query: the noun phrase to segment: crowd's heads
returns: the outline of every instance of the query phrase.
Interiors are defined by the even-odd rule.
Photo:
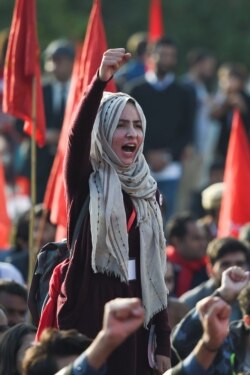
[[[57,80],[64,82],[69,80],[71,76],[72,71],[75,52],[74,49],[74,45],[70,41],[63,39],[53,41],[49,44],[44,52],[45,64],[44,68],[47,73],[53,73]]]
[[[209,271],[210,274],[219,285],[221,281],[222,272],[228,268],[232,266],[238,266],[246,270],[249,268],[249,249],[243,242],[231,237],[226,237],[224,238],[216,238],[210,242],[207,248],[207,254],[209,258],[210,262]]]
[[[159,39],[158,39],[154,45],[152,49],[151,57],[153,60],[155,68],[155,71],[158,77],[159,78],[163,78],[166,74],[174,71],[176,67],[177,63],[177,45],[176,43],[172,38],[168,37],[163,37]]]
[[[36,329],[33,325],[25,323],[21,323],[7,330],[2,337],[0,343],[0,374],[17,375],[22,373],[21,365],[24,355],[25,351],[31,346],[35,338]]]
[[[0,304],[5,308],[9,326],[13,326],[19,323],[23,323],[26,319],[27,309],[27,290],[24,286],[19,284],[14,281],[6,280],[0,280]]]
[[[215,74],[216,70],[216,59],[214,55],[209,51],[203,48],[197,48],[190,50],[188,54],[187,55],[187,63],[190,70],[195,72],[199,79],[206,82],[213,78]]]
[[[39,342],[27,350],[23,362],[23,375],[51,375],[70,363],[80,355],[84,351],[85,351],[91,342],[87,337],[77,332],[76,330],[60,331],[53,329],[46,329],[42,334]]]
[[[169,243],[174,246],[181,255],[188,260],[200,259],[204,254],[205,256],[206,240],[204,230],[198,225],[195,217],[188,213],[183,213],[171,218],[167,224],[167,238]]]

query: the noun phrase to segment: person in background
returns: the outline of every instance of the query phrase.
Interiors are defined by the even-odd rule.
[[[147,119],[147,133],[145,139],[144,153],[147,160],[153,176],[157,181],[159,189],[167,202],[167,206],[166,219],[172,215],[175,209],[176,198],[182,171],[182,162],[186,155],[187,148],[192,142],[194,111],[193,97],[187,89],[177,82],[175,73],[178,57],[178,51],[176,42],[171,37],[162,37],[153,45],[150,51],[149,56],[153,63],[153,67],[146,72],[142,81],[134,85],[128,93],[136,99],[141,106]]]
[[[22,361],[26,350],[31,346],[33,342],[35,337],[36,329],[33,325],[26,323],[20,323],[8,329],[4,334],[1,339],[0,344],[0,375],[22,375]]]
[[[28,280],[29,254],[29,231],[30,215],[30,211],[28,210],[21,215],[14,224],[13,246],[6,253],[3,259],[6,263],[9,263],[17,268],[21,273],[26,283]],[[47,212],[44,225],[44,228],[42,228],[40,223],[43,218],[44,212],[44,208],[42,204],[37,204],[34,209],[35,222],[34,225],[34,237],[36,240],[40,239],[39,248],[38,250],[46,244],[54,241],[55,237],[56,226],[52,224],[49,217],[51,213]]]
[[[19,323],[25,323],[27,316],[27,289],[23,285],[19,284],[14,281],[6,280],[0,280],[0,304],[5,308],[8,321],[8,325],[11,327]]]
[[[54,147],[54,151],[50,153],[55,154],[64,116],[65,109],[73,66],[75,53],[75,49],[73,43],[68,40],[63,39],[59,39],[51,42],[44,51],[44,68],[46,75],[43,86],[44,101],[46,122],[47,128],[46,133],[47,145]]]
[[[246,90],[246,83],[248,76],[248,72],[245,66],[239,63],[225,63],[218,69],[219,90],[216,96],[217,104],[213,110],[213,116],[219,121],[220,129],[220,134],[216,151],[217,155],[225,160],[227,151],[230,134],[231,130],[232,120],[234,110],[239,110],[247,133],[250,134],[250,97]]]
[[[214,292],[221,284],[222,273],[230,267],[235,266],[241,267],[246,272],[249,268],[249,248],[242,241],[229,237],[224,238],[217,238],[210,242],[207,249],[207,253],[209,261],[207,265],[207,268],[209,279],[195,288],[187,292],[181,296],[180,300],[185,303],[190,309],[194,308],[197,302],[204,298],[213,294]],[[232,305],[231,320],[241,319],[241,314],[237,300]]]
[[[146,71],[147,65],[147,48],[148,44],[147,35],[145,32],[138,32],[131,35],[127,42],[127,50],[132,54],[132,59],[125,64],[115,75],[114,79],[119,91],[129,92],[131,84],[133,86],[135,83],[142,79]]]
[[[36,202],[39,203],[43,202],[45,190],[57,148],[59,138],[63,122],[65,109],[69,88],[74,59],[74,46],[69,40],[59,39],[50,43],[44,52],[44,68],[46,75],[43,84],[43,91],[46,127],[46,142],[45,146],[41,148],[37,147],[37,193]],[[26,177],[30,178],[31,163],[30,156],[30,141],[27,137],[23,143],[19,156],[22,161],[19,166],[19,174]]]
[[[207,182],[209,165],[214,161],[212,157],[214,154],[216,140],[213,133],[215,128],[216,133],[217,131],[217,126],[214,126],[214,120],[211,115],[214,99],[211,91],[211,87],[214,82],[217,61],[213,53],[204,48],[194,48],[188,52],[187,57],[188,72],[183,76],[181,78],[181,83],[193,94],[195,103],[195,115],[193,133],[193,156],[189,162],[187,179],[189,179],[190,190],[191,189],[199,188]]]
[[[195,218],[190,213],[184,213],[171,218],[167,224],[167,235],[168,245],[166,251],[168,262],[173,263],[175,274],[175,284],[174,295],[180,297],[182,294],[200,284],[208,279],[206,268],[207,263],[206,250],[206,243],[204,231],[199,227]]]

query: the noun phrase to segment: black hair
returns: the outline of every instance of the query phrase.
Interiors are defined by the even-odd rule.
[[[0,281],[0,293],[3,292],[13,295],[16,295],[20,297],[25,300],[26,303],[27,301],[27,297],[28,291],[27,293],[27,288],[20,284],[12,280],[7,280],[3,279],[1,280]]]
[[[154,43],[154,47],[153,51],[154,51],[160,46],[166,46],[173,47],[177,49],[177,44],[175,40],[171,37],[168,37],[164,36],[160,38]]]
[[[249,249],[243,242],[236,239],[232,237],[226,237],[222,238],[217,238],[211,241],[208,245],[207,250],[207,254],[210,259],[211,264],[215,264],[215,262],[222,258],[225,255],[237,252],[241,252],[245,255],[247,260],[248,260],[249,256]]]
[[[53,328],[49,328],[44,330],[39,340],[39,344],[28,349],[23,362],[23,375],[51,375],[59,370],[56,359],[59,357],[74,355],[78,356],[87,349],[92,340],[81,334],[77,331],[73,329],[65,331],[59,331]]]
[[[177,215],[170,219],[167,224],[166,228],[167,232],[167,237],[170,244],[173,237],[182,238],[184,238],[187,233],[187,224],[190,222],[195,222],[196,220],[195,216],[189,213],[182,213],[184,214]]]
[[[31,333],[36,333],[36,327],[30,324],[26,323],[20,323],[10,328],[5,332],[1,338],[0,345],[0,374],[17,375],[19,374],[17,367],[17,355],[18,351],[22,345],[23,337]]]

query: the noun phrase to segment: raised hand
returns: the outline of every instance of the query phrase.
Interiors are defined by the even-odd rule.
[[[199,314],[200,318],[203,328],[203,332],[202,341],[210,351],[214,352],[220,347],[227,335],[229,330],[229,321],[231,310],[230,306],[226,302],[219,298],[210,296],[204,299],[197,303],[196,308]]]
[[[144,310],[141,304],[141,301],[137,298],[118,298],[111,301],[106,304],[105,307],[103,323],[103,331],[108,338],[111,345],[117,346],[124,341],[127,337],[138,329],[142,325],[144,317]]]
[[[221,286],[218,290],[218,291],[223,299],[230,303],[234,301],[238,296],[241,291],[247,284],[249,280],[249,275],[250,275],[249,271],[246,271],[239,267],[235,266],[229,268],[222,273],[222,277]]]
[[[120,67],[126,63],[131,57],[131,54],[126,52],[124,48],[117,48],[115,49],[110,49],[106,51],[103,55],[102,61],[100,66],[99,69],[99,78],[103,81],[107,81],[118,71]]]

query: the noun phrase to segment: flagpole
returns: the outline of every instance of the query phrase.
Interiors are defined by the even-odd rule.
[[[34,234],[35,218],[36,193],[36,135],[37,119],[36,96],[36,88],[37,84],[36,80],[36,76],[33,76],[32,83],[32,124],[31,149],[31,207],[30,214],[29,237],[29,264],[28,281],[28,285],[30,286],[33,274],[34,267],[36,258],[36,254]]]

